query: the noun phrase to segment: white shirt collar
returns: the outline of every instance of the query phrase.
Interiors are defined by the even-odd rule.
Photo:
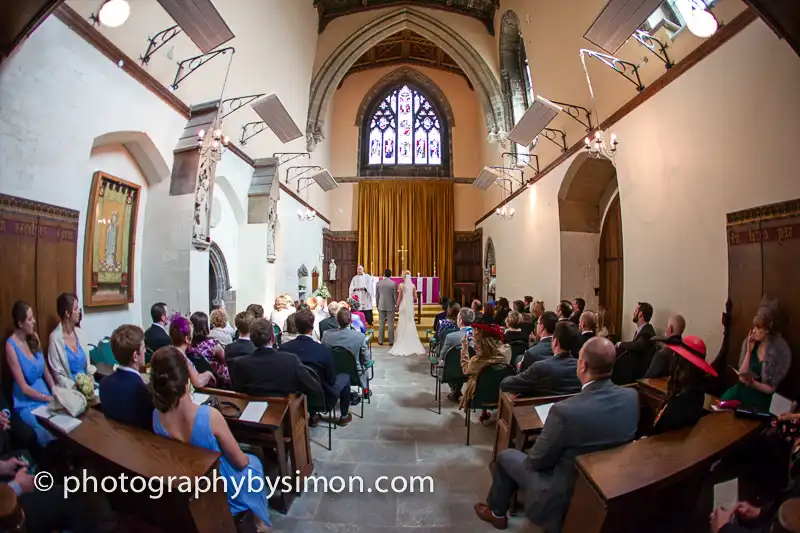
[[[116,369],[116,370],[120,370],[125,371],[136,374],[141,380],[141,375],[138,370],[128,367],[120,365],[118,365]]]
[[[165,332],[168,332],[168,328],[167,325],[164,324],[159,322],[155,322],[154,321],[153,326],[157,326],[162,328]]]
[[[595,382],[597,380],[592,380],[582,385],[582,391],[591,384]]]

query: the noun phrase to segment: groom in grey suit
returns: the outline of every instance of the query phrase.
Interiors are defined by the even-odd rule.
[[[392,273],[390,269],[384,270],[384,278],[376,284],[376,292],[377,306],[379,313],[379,345],[383,345],[384,339],[384,325],[388,320],[388,330],[389,344],[394,344],[394,314],[396,309],[397,297],[397,284],[390,279]]]

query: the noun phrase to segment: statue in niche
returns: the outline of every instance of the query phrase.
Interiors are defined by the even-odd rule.
[[[312,270],[311,277],[312,275],[312,291],[315,292],[319,289],[319,278],[320,276],[318,268],[315,266]]]
[[[334,259],[331,259],[329,265],[329,281],[336,281],[336,278],[337,266],[335,263]]]
[[[320,143],[324,140],[324,135],[321,129],[317,124],[313,126],[309,124],[307,128],[306,138],[307,144],[307,148],[308,152],[312,152],[316,147]]]
[[[276,243],[277,223],[278,219],[277,214],[277,202],[274,200],[269,200],[269,208],[267,226],[267,259],[269,263],[274,263],[276,259]]]
[[[204,157],[200,167],[195,195],[194,212],[193,237],[193,243],[197,248],[204,249],[208,247],[210,242],[209,234],[210,230],[211,192],[213,175],[215,168],[215,162],[210,157]]]
[[[297,272],[298,280],[298,291],[302,299],[307,290],[308,278],[309,271],[305,265],[301,265]]]

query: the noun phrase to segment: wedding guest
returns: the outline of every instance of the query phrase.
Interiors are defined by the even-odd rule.
[[[23,421],[35,431],[39,445],[44,446],[56,438],[40,425],[33,412],[36,408],[47,404],[53,399],[52,391],[55,384],[42,353],[38,336],[35,329],[36,323],[31,306],[22,301],[16,301],[12,308],[12,316],[15,330],[7,339],[5,349],[6,361],[13,377],[13,397],[14,409]]]
[[[520,313],[521,314],[526,313],[525,309],[526,307],[524,301],[520,300],[516,300],[512,302],[512,310]]]
[[[600,306],[597,313],[598,323],[597,336],[611,339],[615,337],[615,333],[612,318],[608,308]]]
[[[229,320],[229,316],[225,307],[225,303],[223,299],[217,299],[212,302],[212,325],[213,323],[213,311],[218,309],[223,311],[225,318],[225,322],[224,326],[219,326],[232,340],[236,332],[235,328],[230,324]]]
[[[340,302],[333,301],[328,306],[327,310],[330,316],[321,321],[319,325],[319,334],[320,340],[322,343],[324,333],[332,329],[338,329],[337,314],[341,306]]]
[[[488,302],[484,304],[482,312],[480,317],[477,321],[483,324],[494,324],[495,304]]]
[[[505,343],[509,343],[517,341],[523,342],[527,344],[529,335],[522,331],[521,327],[522,323],[522,314],[516,311],[512,311],[506,318],[505,326],[506,328],[503,335],[503,339]]]
[[[61,321],[50,335],[47,359],[56,385],[66,388],[73,388],[75,381],[75,376],[82,373],[88,375],[90,362],[88,355],[88,346],[78,325],[80,317],[80,308],[77,296],[71,293],[63,293],[57,298],[56,305],[58,315]]]
[[[523,300],[524,302],[524,308],[523,312],[526,313],[532,313],[532,307],[534,300],[532,296],[524,296]]]
[[[257,304],[249,304],[245,311],[252,313],[255,319],[257,320],[264,317],[265,313],[264,309],[261,305]]]
[[[752,328],[742,343],[738,369],[739,381],[722,395],[721,400],[737,400],[747,407],[765,412],[769,411],[772,395],[788,373],[792,360],[792,356],[789,346],[774,326],[777,313],[777,302],[770,302],[761,304],[752,322]]]
[[[147,349],[153,352],[159,348],[170,345],[171,342],[168,330],[169,328],[168,311],[165,302],[154,303],[151,308],[150,313],[152,321],[152,325],[145,331],[145,342]]]
[[[536,328],[536,335],[539,341],[526,351],[517,369],[518,374],[523,372],[534,363],[538,361],[547,359],[553,356],[552,339],[558,319],[554,312],[547,311],[539,318]]]
[[[447,309],[449,305],[449,298],[445,296],[440,298],[440,304],[442,311],[434,317],[433,331],[438,332],[439,322],[447,317]]]
[[[559,320],[570,320],[572,313],[572,304],[567,300],[563,300],[556,306],[556,314]]]
[[[577,358],[582,347],[589,339],[596,336],[597,324],[597,317],[595,313],[591,311],[583,311],[578,323],[580,335],[573,350],[573,356]]]
[[[299,333],[296,324],[296,312],[287,317],[284,330],[281,335],[281,345],[294,340],[298,337]]]
[[[467,409],[474,394],[477,383],[477,376],[483,368],[500,363],[508,364],[510,359],[510,350],[508,346],[502,343],[502,332],[499,326],[492,324],[473,323],[474,335],[475,356],[469,356],[468,339],[466,335],[462,336],[461,366],[463,373],[469,376],[465,389],[461,398],[459,409]],[[489,412],[484,410],[479,418],[480,423],[489,419]]]
[[[511,311],[509,302],[507,298],[501,296],[497,302],[494,320],[495,324],[496,324],[504,328],[506,319]]]
[[[532,320],[533,326],[533,330],[531,336],[529,340],[533,342],[538,341],[537,330],[537,324],[540,318],[545,312],[545,307],[543,301],[534,301],[531,308]]]
[[[254,315],[250,311],[245,311],[237,314],[234,320],[237,330],[238,338],[233,342],[225,347],[225,359],[228,366],[235,358],[246,355],[251,355],[256,348],[250,339],[250,326],[255,319]]]
[[[482,304],[480,300],[475,299],[471,303],[471,309],[472,309],[476,319],[476,321],[479,319],[482,313]]]
[[[169,334],[171,339],[172,345],[178,349],[184,356],[193,388],[199,388],[207,386],[212,386],[216,383],[212,371],[205,371],[199,374],[194,365],[186,355],[193,336],[192,329],[192,323],[187,318],[177,313],[170,318],[169,324]]]
[[[122,325],[112,332],[110,343],[112,352],[118,363],[113,373],[102,380],[99,389],[103,414],[107,417],[129,425],[152,431],[152,419],[153,405],[149,391],[138,370],[144,365],[145,354],[144,333],[137,325]]]
[[[584,299],[578,297],[573,300],[571,304],[572,306],[572,314],[569,319],[577,326],[579,326],[581,313],[582,314],[585,309],[586,303]]]
[[[441,375],[444,369],[444,359],[448,351],[453,348],[460,346],[462,338],[471,331],[475,316],[472,309],[465,307],[460,309],[457,320],[459,330],[448,334],[442,342],[442,346],[439,352],[440,359],[437,362],[438,373]],[[458,402],[461,396],[461,392],[462,384],[447,383],[451,391],[447,398],[453,402]],[[474,350],[474,339],[470,341],[470,345]]]
[[[351,327],[358,330],[362,333],[366,333],[366,325],[363,316],[358,314],[351,305],[351,299],[346,302],[340,302],[340,309],[345,308],[351,312]]]
[[[233,342],[232,336],[227,332],[228,320],[227,312],[221,308],[211,311],[210,320],[212,328],[208,335],[209,338],[217,341],[223,348],[232,342]]]
[[[273,324],[278,326],[281,331],[285,331],[285,323],[288,316],[295,312],[294,307],[290,307],[291,300],[287,300],[284,296],[279,296],[275,299],[274,308],[270,316],[270,322]]]
[[[210,363],[211,370],[215,377],[218,386],[226,387],[230,387],[230,377],[229,370],[224,357],[224,348],[214,339],[209,336],[209,329],[208,316],[203,312],[196,312],[191,315],[190,319],[193,333],[190,345],[186,351],[186,355],[190,357],[201,357]]]
[[[439,338],[444,328],[450,328],[457,327],[457,323],[458,315],[460,311],[460,305],[456,302],[451,302],[447,309],[446,313],[446,317],[439,322],[439,327],[436,331],[436,337]]]
[[[315,305],[313,307],[309,306],[310,310],[313,312],[315,320],[314,323],[314,336],[316,340],[321,341],[320,324],[330,316],[326,307],[324,304],[324,299],[318,296],[313,299]]]
[[[206,405],[195,405],[187,385],[190,378],[182,353],[174,347],[158,349],[151,359],[151,380],[150,385],[155,409],[152,414],[152,425],[156,434],[216,452],[223,452],[218,464],[221,476],[231,482],[225,484],[231,513],[235,516],[250,510],[260,523],[257,528],[269,527],[271,523],[268,510],[266,484],[262,484],[261,490],[255,491],[251,486],[242,487],[247,477],[264,479],[264,471],[260,462],[255,456],[243,453],[230,430],[228,424],[219,411]],[[235,487],[237,481],[241,481],[240,490]]]
[[[658,338],[662,343],[660,348],[655,353],[648,369],[644,377],[648,378],[669,377],[672,362],[675,357],[675,352],[665,344],[671,343],[680,343],[686,325],[684,317],[678,313],[669,317],[665,334],[665,338]]]

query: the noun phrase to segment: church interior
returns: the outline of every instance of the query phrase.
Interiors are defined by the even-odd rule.
[[[800,179],[788,156],[800,130],[800,1],[780,0],[29,0],[0,3],[0,313],[4,346],[0,387],[0,531],[468,533],[498,529],[542,533],[800,532],[800,471],[795,471],[800,397],[800,288]],[[143,490],[75,488],[87,476],[140,478]],[[154,496],[153,484],[170,477],[191,479],[187,487]],[[199,477],[226,476],[226,487],[200,491]],[[233,487],[253,477],[286,485]]]

